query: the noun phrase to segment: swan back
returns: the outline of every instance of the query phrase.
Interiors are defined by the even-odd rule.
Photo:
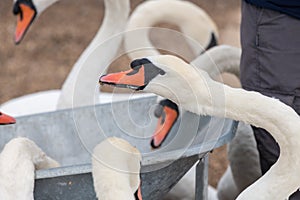
[[[3,150],[0,155],[0,199],[11,200],[33,200],[34,178],[35,169],[39,169],[50,168],[58,167],[59,165],[56,161],[46,155],[35,143],[30,140],[26,138],[15,138],[6,144]]]
[[[92,170],[94,185],[95,190],[98,198],[102,200],[119,200],[123,199],[134,200],[134,194],[138,188],[140,184],[140,170],[141,154],[136,148],[132,146],[126,141],[119,138],[113,137],[105,140],[96,146],[94,149],[92,161]]]

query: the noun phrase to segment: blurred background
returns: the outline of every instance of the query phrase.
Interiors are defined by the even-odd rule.
[[[12,13],[13,0],[0,0],[0,83],[1,87],[0,94],[0,104],[12,98],[18,97],[22,95],[45,90],[61,88],[64,81],[76,60],[94,36],[100,25],[104,14],[104,7],[103,0],[64,0],[57,3],[45,11],[33,25],[20,45],[15,45],[13,40],[16,18]],[[240,21],[240,0],[192,0],[192,2],[204,9],[212,18],[215,22],[219,30],[220,44],[227,44],[239,47],[240,45],[239,31]],[[227,158],[226,147],[224,146],[211,153],[210,156],[209,183],[215,187],[219,179],[224,172],[228,163]],[[238,84],[235,78],[230,76],[224,76],[225,82],[236,86]],[[128,67],[129,62],[128,58],[124,57],[112,66],[121,64]],[[143,0],[131,0],[132,11]],[[167,24],[160,23],[157,26],[177,29],[177,27]],[[158,40],[164,40],[162,35]]]

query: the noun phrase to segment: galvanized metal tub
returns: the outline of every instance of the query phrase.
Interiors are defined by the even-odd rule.
[[[79,108],[22,117],[17,119],[18,124],[0,127],[0,149],[11,139],[18,136],[23,136],[33,140],[49,155],[61,163],[62,167],[53,169],[36,171],[35,200],[54,200],[70,199],[74,200],[89,199],[96,199],[93,187],[91,173],[91,152],[97,143],[110,136],[116,136],[126,139],[143,153],[142,170],[142,190],[144,199],[159,199],[168,192],[193,165],[198,160],[211,150],[228,142],[233,138],[237,124],[231,120],[200,116],[187,112],[183,113],[162,147],[158,150],[153,151],[150,147],[149,142],[156,125],[156,118],[152,115],[156,102],[156,96],[139,99]]]

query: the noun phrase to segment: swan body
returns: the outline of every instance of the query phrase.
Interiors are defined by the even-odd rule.
[[[206,12],[196,5],[188,1],[174,0],[163,0],[157,1],[151,0],[153,1],[146,1],[138,5],[130,17],[126,31],[129,33],[125,35],[125,48],[132,59],[146,56],[161,55],[157,50],[153,48],[149,36],[149,27],[152,27],[158,23],[163,22],[177,25],[185,36],[194,40],[194,42],[188,41],[194,55],[198,55],[206,49],[216,45],[218,37],[218,32],[217,27],[213,20],[208,15]],[[136,29],[140,30],[136,32],[131,32]],[[197,43],[196,45],[192,43]]]
[[[276,99],[267,97],[257,92],[251,92],[238,88],[232,88],[212,80],[206,72],[195,68],[182,60],[174,56],[154,56],[144,59],[134,60],[131,64],[132,70],[125,72],[116,73],[104,75],[100,79],[100,83],[130,88],[147,92],[151,92],[169,99],[176,103],[186,110],[201,115],[208,115],[229,118],[251,124],[265,129],[271,133],[281,148],[281,153],[278,160],[267,173],[246,189],[238,196],[237,200],[246,199],[256,199],[260,200],[271,199],[285,199],[300,187],[299,181],[300,169],[300,159],[298,155],[300,145],[299,134],[300,124],[300,119],[296,112],[290,107]],[[134,75],[128,76],[132,71],[134,71]],[[140,79],[143,74],[145,79]],[[283,115],[285,120],[282,120]]]
[[[15,138],[8,142],[5,146],[3,150],[0,155],[0,199],[11,200],[33,200],[34,178],[35,170],[40,169],[59,167],[59,164],[54,160],[46,155],[35,143],[30,140],[26,138]]]
[[[95,191],[98,199],[105,200],[135,200],[134,193],[138,190],[140,183],[140,164],[142,158],[140,152],[126,141],[119,138],[113,137],[107,139],[103,141],[94,148],[92,160],[92,173]]]

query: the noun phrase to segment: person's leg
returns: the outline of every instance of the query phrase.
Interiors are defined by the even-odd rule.
[[[274,138],[265,130],[260,128],[252,127],[256,141],[257,145],[257,150],[258,148],[260,158],[260,162],[262,174],[265,174],[269,169],[277,160],[279,156],[280,150],[278,145]]]
[[[244,89],[257,91],[268,96],[274,97],[291,106],[293,106],[295,95],[300,94],[300,70],[299,66],[300,60],[300,36],[300,20],[288,16],[274,11],[257,7],[242,1],[241,43],[242,48],[241,67],[241,81]],[[264,130],[253,127],[254,133],[257,143],[257,147],[259,152],[262,172],[264,173],[277,161],[280,151],[278,145],[271,135]],[[290,197],[290,200],[300,200],[300,192],[298,191]]]

